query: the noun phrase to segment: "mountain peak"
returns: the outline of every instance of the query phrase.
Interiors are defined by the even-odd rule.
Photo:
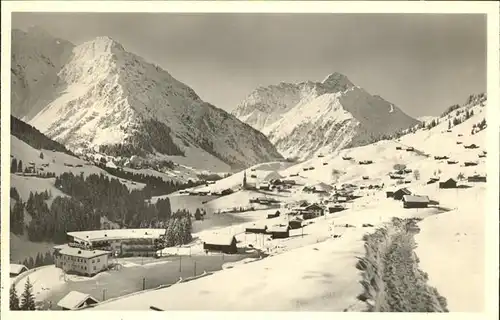
[[[81,45],[84,47],[92,48],[94,51],[99,52],[108,52],[112,53],[121,52],[125,51],[124,47],[118,42],[112,38],[108,36],[99,36],[92,40],[84,43]]]
[[[334,73],[329,74],[322,82],[323,85],[336,89],[336,91],[344,91],[350,88],[354,87],[354,84],[344,75],[338,72],[334,72]]]

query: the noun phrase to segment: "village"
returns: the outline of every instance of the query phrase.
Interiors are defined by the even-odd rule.
[[[165,229],[121,229],[67,232],[68,243],[54,247],[54,267],[31,271],[21,265],[11,265],[11,281],[21,289],[28,278],[37,279],[40,293],[39,302],[44,308],[69,310],[110,309],[125,305],[134,305],[140,309],[162,310],[169,307],[155,301],[164,293],[186,282],[201,283],[205,277],[225,274],[227,269],[237,270],[252,265],[259,265],[259,261],[272,261],[276,257],[313,245],[333,241],[352,241],[360,238],[374,228],[388,222],[391,217],[415,217],[422,219],[458,210],[456,199],[466,197],[476,204],[481,202],[486,184],[485,161],[487,156],[481,132],[471,134],[470,127],[481,113],[482,107],[475,107],[477,116],[451,129],[442,130],[447,121],[429,130],[420,130],[394,141],[380,141],[367,146],[344,150],[332,155],[319,154],[315,158],[299,164],[267,164],[257,165],[223,179],[175,192],[168,197],[183,197],[197,199],[201,196],[214,196],[199,204],[215,215],[236,215],[245,219],[243,223],[193,233],[193,242],[177,247],[162,247]],[[61,286],[69,280],[75,289],[87,279],[97,279],[108,274],[123,280],[125,270],[140,270],[156,264],[158,271],[171,265],[172,282],[149,288],[143,285],[144,294],[155,295],[155,299],[144,299],[139,292],[129,291],[125,296],[106,287],[100,300],[98,294],[102,288],[90,291],[62,289],[54,296],[49,294],[51,277]],[[439,143],[449,145],[448,151],[443,153]],[[201,259],[217,259],[216,264],[206,263]],[[141,271],[139,276],[132,281],[139,281],[144,276]],[[184,268],[189,268],[190,275],[185,274]],[[131,299],[143,301],[130,304]],[[51,301],[49,305],[43,302],[44,298]],[[45,284],[41,278],[47,277]]]

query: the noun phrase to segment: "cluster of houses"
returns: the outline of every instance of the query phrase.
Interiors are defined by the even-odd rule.
[[[395,200],[402,201],[403,207],[408,209],[413,208],[426,208],[431,205],[439,205],[439,202],[432,200],[426,195],[416,195],[411,192],[408,188],[401,188],[395,191],[386,191],[387,198],[391,198]]]

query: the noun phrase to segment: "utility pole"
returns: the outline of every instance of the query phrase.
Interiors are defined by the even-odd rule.
[[[145,290],[145,280],[146,280],[144,276],[143,281],[143,290]]]
[[[182,268],[182,255],[180,255],[179,258],[180,258],[179,261],[179,272],[181,272]]]
[[[102,301],[105,301],[105,293],[106,289],[103,289],[103,294]]]
[[[196,261],[194,261],[194,275],[196,278]]]

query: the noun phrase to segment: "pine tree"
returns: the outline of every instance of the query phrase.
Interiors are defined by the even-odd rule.
[[[20,310],[19,299],[15,286],[16,285],[12,285],[10,289],[10,295],[9,304],[10,310]]]
[[[11,164],[11,171],[9,172],[14,173],[18,170],[18,168],[17,159],[15,158],[13,158]]]
[[[17,172],[23,172],[23,165],[22,160],[19,160],[17,170]]]
[[[29,257],[28,261],[29,267],[29,269],[31,269],[35,267],[35,263],[33,257]]]
[[[448,129],[451,129],[451,120],[449,120],[448,127]]]
[[[23,310],[36,310],[35,305],[35,300],[32,290],[33,292],[33,287],[28,277],[26,281],[24,291],[21,296],[21,302],[20,309]]]
[[[40,152],[40,156],[39,154],[40,159],[44,159],[44,156],[42,152]]]

